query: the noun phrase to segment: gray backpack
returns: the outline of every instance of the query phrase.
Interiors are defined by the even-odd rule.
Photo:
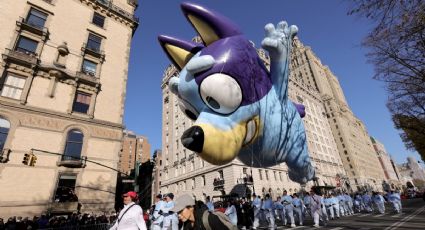
[[[232,224],[232,223],[228,217],[223,213],[219,211],[214,211],[212,212],[206,211],[203,213],[202,220],[204,227],[205,225],[206,230],[213,230],[209,224],[208,220],[208,216],[210,215],[214,215],[218,217],[221,222],[230,230],[238,230],[238,227]]]

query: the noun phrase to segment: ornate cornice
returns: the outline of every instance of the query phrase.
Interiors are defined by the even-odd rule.
[[[79,122],[90,125],[95,125],[107,127],[113,129],[122,129],[125,127],[121,124],[115,123],[95,119],[85,118],[87,117],[74,116],[69,114],[57,112],[49,110],[38,108],[26,105],[16,104],[18,103],[9,102],[0,98],[0,109],[13,110],[20,112],[33,114],[34,115],[41,115],[47,118],[41,118],[37,116],[30,116],[23,118],[22,122],[32,126],[31,124],[40,124],[36,127],[44,128],[49,127],[49,129],[58,131],[63,129],[58,122],[53,118],[67,120],[72,123]],[[100,136],[101,131],[99,131]]]
[[[117,21],[125,24],[129,26],[133,29],[133,34],[136,29],[137,29],[139,22],[139,18],[138,18],[132,13],[128,12],[125,10],[112,3],[112,1],[108,0],[79,0],[83,3],[94,8],[96,10],[102,13],[103,13]]]
[[[39,67],[35,75],[42,77],[47,78],[55,77],[58,81],[71,85],[76,85],[80,88],[86,89],[93,92],[99,92],[101,85],[99,78],[87,75],[81,72],[77,72],[74,74],[66,70],[55,65],[39,64]]]

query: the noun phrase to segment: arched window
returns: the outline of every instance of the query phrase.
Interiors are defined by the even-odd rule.
[[[0,153],[3,150],[7,137],[10,127],[10,125],[9,121],[0,117]]]
[[[81,157],[81,153],[83,144],[84,134],[79,130],[73,129],[68,132],[65,149],[63,159],[66,160],[77,160]]]

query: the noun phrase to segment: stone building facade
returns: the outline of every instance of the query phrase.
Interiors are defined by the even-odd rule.
[[[300,51],[299,55],[295,55],[297,60],[305,63],[305,66],[300,74],[310,76],[311,84],[315,86],[319,94],[324,106],[324,113],[331,127],[332,133],[348,178],[346,178],[344,183],[349,184],[352,189],[359,190],[382,190],[382,181],[385,177],[384,173],[381,167],[366,128],[362,121],[356,117],[349,107],[338,79],[327,66],[323,65],[320,60],[313,52],[310,47],[304,46],[298,50]]]
[[[398,166],[399,171],[401,176],[401,180],[403,181],[403,185],[406,185],[407,182],[413,182],[413,180],[416,180],[425,181],[425,170],[418,162],[414,157],[409,156],[408,158],[407,156],[407,162],[404,163],[399,165]]]
[[[155,202],[154,200],[156,195],[160,193],[160,183],[162,174],[161,173],[162,161],[162,151],[160,150],[155,150],[153,154],[153,160],[155,163],[153,170],[152,179],[152,193],[151,195],[152,199],[152,203],[156,203]]]
[[[167,86],[168,80],[173,76],[178,76],[178,71],[171,65],[165,71],[161,87],[163,92],[163,138],[162,165],[158,166],[161,176],[160,193],[170,192],[177,193],[190,192],[200,199],[210,196],[220,196],[235,193],[243,196],[249,193],[264,194],[269,193],[274,197],[281,195],[284,188],[290,192],[296,192],[302,189],[299,184],[291,181],[288,176],[288,168],[284,163],[268,168],[254,168],[246,166],[236,159],[226,165],[218,166],[212,165],[204,161],[192,152],[182,146],[180,138],[184,131],[193,124],[179,108],[178,98],[170,92]],[[330,125],[326,115],[325,105],[311,75],[303,74],[308,64],[297,58],[303,48],[302,44],[298,40],[292,59],[291,73],[289,87],[289,97],[294,101],[305,105],[307,114],[304,120],[307,135],[309,151],[317,173],[318,180],[316,184],[322,185],[345,186],[342,182],[346,175]],[[269,59],[263,49],[257,51],[268,68],[269,66]],[[308,182],[307,187],[313,186],[313,182]]]
[[[150,160],[150,154],[151,148],[150,144],[148,140],[145,136],[137,135],[133,131],[124,130],[124,133],[122,145],[122,150],[119,156],[119,166],[118,170],[127,174],[129,174],[135,167],[136,162],[144,163]]]
[[[374,137],[370,137],[373,144],[373,146],[377,155],[381,166],[384,172],[385,177],[383,183],[385,186],[384,190],[388,190],[392,187],[401,187],[401,183],[396,171],[395,167],[393,165],[391,157],[387,152],[384,145],[375,138]]]
[[[123,133],[123,118],[131,40],[138,23],[133,14],[138,1],[118,0],[111,1],[105,0],[18,0],[0,2],[0,12],[2,19],[0,30],[0,115],[0,217],[17,216],[32,216],[44,213],[66,213],[79,211],[113,211],[114,202],[117,173],[107,167],[117,169]],[[34,154],[36,161],[33,167],[22,164],[24,154]]]

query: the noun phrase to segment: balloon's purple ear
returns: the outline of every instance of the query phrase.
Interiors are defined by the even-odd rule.
[[[203,48],[203,46],[199,44],[185,41],[175,38],[163,35],[159,35],[158,38],[160,44],[164,51],[175,66],[180,70],[184,67],[187,63],[197,52]]]
[[[199,34],[205,46],[207,46],[212,43],[220,39],[237,35],[240,35],[241,33],[237,26],[227,18],[213,11],[207,9],[201,6],[186,2],[181,4],[182,10],[185,16]]]

